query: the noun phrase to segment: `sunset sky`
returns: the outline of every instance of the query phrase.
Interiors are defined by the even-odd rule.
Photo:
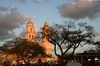
[[[29,17],[33,19],[32,20],[34,24],[36,29],[39,29],[44,23],[45,21],[49,22],[47,23],[51,25],[54,23],[60,24],[64,22],[64,21],[68,21],[72,20],[70,21],[82,22],[86,22],[90,25],[92,25],[97,32],[100,33],[100,0],[0,0],[0,41],[1,41],[11,38],[15,37],[16,33],[17,34],[19,35],[23,30],[26,24],[27,20]],[[96,38],[99,39],[99,37]]]

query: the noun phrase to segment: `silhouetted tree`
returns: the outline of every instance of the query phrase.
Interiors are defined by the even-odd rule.
[[[95,43],[93,44],[96,48],[95,53],[100,54],[100,41],[95,41]]]
[[[50,33],[46,34],[46,35],[48,39],[49,42],[54,45],[54,51],[56,56],[58,56],[58,57],[63,64],[64,60],[64,57],[69,50],[71,50],[71,54],[74,55],[75,50],[80,46],[82,46],[86,44],[92,44],[90,43],[94,42],[92,38],[93,37],[95,36],[95,32],[92,26],[88,25],[86,24],[88,23],[80,23],[70,22],[66,22],[63,24],[55,24],[45,31],[47,31]],[[59,52],[56,51],[60,50],[59,51]]]

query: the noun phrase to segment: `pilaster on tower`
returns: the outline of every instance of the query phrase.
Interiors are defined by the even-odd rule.
[[[35,41],[34,40],[34,26],[31,19],[29,19],[26,26],[25,31],[25,37],[24,35],[25,39],[26,39],[31,42]]]

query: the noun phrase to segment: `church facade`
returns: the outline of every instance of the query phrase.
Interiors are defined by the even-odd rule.
[[[41,26],[42,32],[42,36],[41,40],[39,44],[46,49],[45,51],[47,55],[50,55],[51,53],[51,47],[49,41],[48,41],[46,36],[45,36],[48,32],[45,30],[49,29],[49,26],[46,21],[42,27]],[[29,19],[26,26],[24,36],[24,38],[31,42],[34,42],[35,34],[36,32],[35,31],[34,24],[33,24],[31,19]],[[44,36],[44,34],[45,34],[45,35]]]

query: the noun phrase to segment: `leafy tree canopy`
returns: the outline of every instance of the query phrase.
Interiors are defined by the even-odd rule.
[[[46,35],[48,39],[49,42],[54,45],[54,49],[55,55],[57,55],[59,57],[63,58],[69,50],[72,50],[71,54],[72,52],[72,56],[73,55],[76,49],[80,46],[82,46],[86,44],[90,44],[94,42],[92,38],[95,36],[95,31],[93,27],[89,25],[86,24],[88,23],[80,23],[70,22],[66,22],[63,24],[55,24],[45,31],[49,32],[48,31],[50,32],[47,34]],[[59,50],[61,51],[57,52],[59,48]]]
[[[43,56],[47,55],[45,53],[45,49],[37,42],[28,42],[27,40],[20,38],[16,38],[10,41],[5,42],[3,45],[3,46],[0,47],[0,51],[1,50],[6,54],[12,54],[16,56],[18,60],[22,60],[26,63],[28,63],[35,57],[39,55]]]

